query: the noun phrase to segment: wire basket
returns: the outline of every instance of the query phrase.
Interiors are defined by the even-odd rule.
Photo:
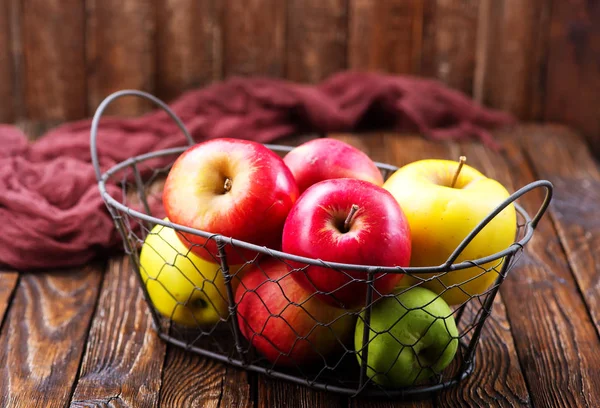
[[[334,263],[300,257],[250,243],[172,223],[164,215],[161,198],[163,182],[176,158],[195,143],[183,124],[164,102],[142,91],[124,90],[108,96],[97,109],[91,125],[91,154],[100,192],[120,234],[152,316],[155,329],[161,339],[185,349],[238,367],[323,390],[353,396],[379,396],[397,399],[427,397],[433,393],[458,384],[474,370],[475,351],[484,325],[491,312],[499,287],[523,251],[550,202],[553,188],[547,180],[535,181],[516,191],[475,227],[456,249],[445,264],[439,266],[395,268]],[[98,126],[104,110],[113,100],[125,96],[136,96],[150,100],[164,110],[176,123],[187,139],[188,146],[157,151],[130,158],[101,173],[96,146]],[[293,274],[303,274],[308,266],[320,266],[347,277],[348,284],[362,285],[366,295],[364,304],[351,309],[324,306],[318,298],[328,294],[317,290],[300,292],[291,289]],[[457,258],[482,229],[507,207],[515,206],[517,217],[517,235],[513,244],[493,255],[478,259],[456,262]],[[447,285],[443,278],[462,270],[476,271],[469,280],[488,278],[492,283],[484,291],[474,294],[465,290],[469,282]],[[203,263],[191,252],[192,244],[180,246],[186,240],[182,233],[200,236],[216,249],[211,263]],[[387,274],[404,274],[411,277],[413,283],[390,294],[377,292],[376,281]],[[545,198],[533,219],[515,200],[537,188],[545,188]],[[405,300],[405,294],[436,281],[444,290],[416,306]],[[447,291],[458,291],[465,300],[446,308],[447,312],[434,314],[429,307],[440,302]],[[383,304],[395,310],[397,318],[383,328],[372,317]],[[416,337],[402,322],[418,315],[431,317]],[[400,385],[388,380],[399,369],[411,381]],[[263,276],[259,285],[248,284],[242,277],[252,273]],[[398,167],[376,162],[385,179]],[[277,145],[265,145],[282,156],[293,148]],[[446,340],[425,342],[435,332]],[[237,254],[235,266],[228,262],[227,254]],[[388,353],[377,359],[383,348]],[[181,238],[176,241],[169,239],[176,234]]]

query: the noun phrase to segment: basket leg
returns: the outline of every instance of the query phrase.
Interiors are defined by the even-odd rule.
[[[226,287],[228,300],[228,308],[236,349],[244,366],[248,363],[246,353],[245,353],[241,343],[241,334],[237,317],[237,306],[235,302],[235,298],[231,282],[232,277],[229,272],[229,267],[225,249],[226,243],[223,237],[216,237],[219,259],[220,257],[221,269],[223,275]]]

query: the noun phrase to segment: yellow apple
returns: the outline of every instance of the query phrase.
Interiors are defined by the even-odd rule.
[[[453,187],[452,183],[459,164],[455,161],[430,159],[413,162],[397,170],[385,183],[383,187],[395,197],[407,217],[411,230],[412,243],[411,266],[417,267],[442,265],[471,231],[504,200],[510,195],[506,188],[497,181],[486,176],[471,166],[463,165]],[[450,272],[423,285],[439,294],[450,305],[463,304],[470,296],[484,294],[498,276],[502,261],[498,260],[483,265]],[[515,241],[517,226],[515,206],[510,205],[499,214],[481,231],[477,235],[458,257],[454,263],[468,260],[472,261],[496,253],[509,247]],[[407,276],[402,282],[402,286],[412,285],[419,280]],[[451,285],[460,285],[450,289],[444,289]],[[420,277],[427,278],[433,276],[428,274]],[[489,269],[486,273],[482,268]]]
[[[157,224],[146,238],[140,253],[140,273],[152,303],[158,312],[181,325],[190,327],[215,325],[220,319],[228,318],[228,301],[226,287],[220,265],[205,260],[192,253],[180,240],[174,229]],[[241,268],[237,265],[229,267],[232,275]],[[235,283],[240,281],[237,276],[231,281],[235,293]]]

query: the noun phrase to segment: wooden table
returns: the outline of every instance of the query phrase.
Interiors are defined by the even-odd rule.
[[[430,400],[407,403],[353,399],[313,390],[240,370],[184,351],[161,341],[152,328],[150,314],[128,260],[121,256],[99,260],[75,269],[24,273],[4,270],[0,275],[0,406],[34,407],[87,406],[210,406],[304,407],[481,406],[598,406],[600,402],[600,210],[600,172],[581,137],[561,126],[526,125],[514,130],[495,133],[506,149],[497,154],[476,143],[430,142],[417,135],[374,134],[362,135],[331,135],[358,146],[377,160],[399,165],[424,157],[455,158],[464,153],[470,163],[514,190],[536,179],[548,179],[555,184],[555,195],[549,211],[537,229],[522,258],[502,286],[491,317],[486,323],[478,350],[476,371],[460,386],[443,392]],[[524,197],[520,202],[531,215],[540,204],[543,195],[540,191]],[[298,144],[303,139],[290,138],[280,143]]]

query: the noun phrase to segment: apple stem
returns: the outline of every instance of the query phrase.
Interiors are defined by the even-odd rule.
[[[226,178],[224,184],[224,192],[226,193],[230,191],[232,187],[232,180],[230,178]]]
[[[344,232],[348,232],[350,228],[350,224],[355,213],[359,210],[359,206],[355,204],[353,204],[349,213],[344,223]]]
[[[455,173],[451,184],[451,188],[455,188],[454,187],[457,181],[461,170],[466,161],[466,157],[464,156],[460,156],[459,161],[458,167]]]

